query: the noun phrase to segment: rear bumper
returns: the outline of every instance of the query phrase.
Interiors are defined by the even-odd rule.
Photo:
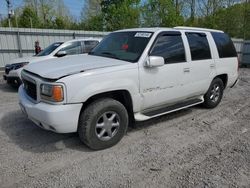
[[[239,79],[237,78],[235,82],[229,87],[232,88],[236,85],[238,84]]]
[[[42,128],[48,130],[59,133],[66,133],[77,132],[78,122],[79,117],[82,106],[82,104],[74,104],[58,105],[48,104],[43,102],[37,103],[37,104],[30,101],[27,96],[23,88],[23,86],[22,85],[19,89],[18,93],[19,97],[19,102],[21,109],[27,116],[27,117],[37,125]]]

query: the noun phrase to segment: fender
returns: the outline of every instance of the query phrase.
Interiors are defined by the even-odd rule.
[[[126,90],[130,93],[133,103],[133,108],[134,112],[138,112],[141,108],[142,100],[140,94],[139,87],[138,70],[137,66],[133,66],[136,68],[132,68],[120,70],[105,72],[99,70],[95,70],[88,72],[83,73],[71,76],[71,77],[61,79],[60,81],[64,82],[67,87],[67,103],[83,103],[93,96],[97,94],[113,91],[120,90]]]

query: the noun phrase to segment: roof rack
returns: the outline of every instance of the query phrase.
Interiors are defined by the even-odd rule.
[[[224,32],[220,30],[210,29],[202,28],[194,27],[190,27],[180,26],[176,26],[178,27],[174,27],[174,29],[187,30],[196,30],[203,31],[214,32],[218,32],[222,33]]]

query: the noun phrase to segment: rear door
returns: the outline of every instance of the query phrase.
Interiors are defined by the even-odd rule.
[[[183,90],[187,95],[187,97],[192,97],[200,95],[205,93],[209,87],[212,80],[215,76],[216,75],[216,71],[215,62],[213,58],[213,53],[212,49],[213,44],[209,41],[212,41],[210,33],[200,32],[185,32],[186,37],[188,46],[189,54],[190,52],[190,57],[188,60],[188,67],[186,68],[182,83],[183,85]]]

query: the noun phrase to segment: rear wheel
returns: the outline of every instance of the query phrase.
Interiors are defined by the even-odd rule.
[[[92,103],[81,113],[78,128],[78,133],[81,140],[89,147],[96,150],[103,149],[110,147],[114,145],[119,142],[127,131],[128,123],[128,114],[126,108],[118,101],[108,98],[104,98],[106,99],[101,99],[96,101]]]
[[[219,78],[215,78],[212,82],[207,92],[204,96],[204,101],[203,106],[205,106],[207,108],[215,108],[220,102],[222,98],[223,94],[224,86],[223,81]]]

